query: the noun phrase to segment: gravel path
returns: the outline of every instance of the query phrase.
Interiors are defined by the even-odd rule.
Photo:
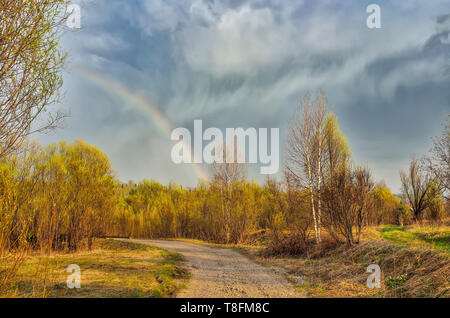
[[[220,248],[180,241],[144,240],[131,240],[135,242],[155,246],[170,251],[182,254],[185,258],[186,262],[186,266],[190,271],[192,275],[188,288],[181,291],[177,296],[181,298],[237,298],[241,297],[256,298],[264,298],[268,297],[279,298],[295,298],[304,296],[293,288],[290,283],[285,280],[270,269],[255,263],[237,252],[227,248]]]

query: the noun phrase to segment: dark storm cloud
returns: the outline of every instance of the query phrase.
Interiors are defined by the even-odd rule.
[[[286,134],[288,121],[304,94],[322,88],[327,93],[331,109],[338,115],[341,127],[348,138],[356,161],[372,166],[376,179],[385,179],[396,192],[399,184],[398,170],[404,168],[412,153],[424,154],[430,146],[430,138],[440,133],[442,119],[450,112],[449,19],[450,6],[448,1],[386,1],[381,4],[383,29],[371,30],[365,26],[369,1],[285,1],[278,0],[218,1],[196,0],[171,2],[158,0],[138,1],[116,1],[101,1],[83,7],[83,30],[69,35],[64,42],[70,53],[72,66],[80,65],[140,95],[147,96],[177,126],[192,127],[194,119],[203,119],[205,127],[280,127],[282,140]],[[155,177],[164,183],[172,180],[191,185],[197,182],[189,167],[176,166],[170,162],[170,142],[166,136],[160,136],[151,123],[123,100],[71,73],[69,68],[66,88],[70,93],[64,106],[71,109],[72,116],[61,135],[43,141],[81,137],[108,152],[121,180]]]

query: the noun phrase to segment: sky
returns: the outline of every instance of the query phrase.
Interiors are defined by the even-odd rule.
[[[173,163],[170,156],[174,142],[170,140],[170,130],[176,127],[192,128],[195,119],[202,119],[203,127],[234,128],[280,128],[281,162],[289,122],[304,95],[322,89],[327,95],[330,110],[338,116],[340,127],[348,139],[355,163],[370,166],[375,180],[383,180],[396,194],[400,188],[399,171],[406,168],[412,156],[422,156],[430,149],[432,136],[440,135],[446,118],[450,111],[450,0],[371,1],[297,0],[165,0],[98,0],[73,2],[81,5],[81,29],[63,33],[62,46],[69,54],[64,74],[61,103],[53,107],[69,114],[60,130],[36,137],[44,144],[79,138],[96,145],[109,156],[117,177],[122,181],[154,179],[164,184],[173,181],[188,186],[196,186],[199,176],[208,175],[208,167]],[[366,7],[373,2],[381,7],[381,29],[368,29]],[[262,182],[266,178],[251,164],[248,176]]]

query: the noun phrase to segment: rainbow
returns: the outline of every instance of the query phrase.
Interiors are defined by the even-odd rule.
[[[119,97],[122,101],[136,109],[145,115],[150,122],[155,126],[162,135],[166,136],[170,139],[171,134],[174,128],[172,122],[149,100],[129,90],[123,86],[85,68],[80,66],[77,66],[69,69],[80,77],[101,88],[112,95]],[[189,164],[192,166],[194,173],[201,179],[207,180],[209,178],[208,174],[200,164]],[[191,149],[187,149],[187,147],[183,147],[183,151],[191,151]]]

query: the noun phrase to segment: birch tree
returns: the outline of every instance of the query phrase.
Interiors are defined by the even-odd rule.
[[[324,126],[327,110],[327,102],[324,93],[320,91],[313,102],[311,102],[311,97],[308,93],[304,97],[301,105],[292,119],[290,123],[290,129],[287,141],[286,166],[286,174],[301,187],[308,188],[310,196],[311,211],[313,218],[316,243],[320,243],[321,214],[320,191],[322,184],[322,165],[325,142],[325,135]]]
[[[315,159],[317,166],[317,202],[318,206],[317,213],[317,233],[318,241],[320,244],[321,238],[321,192],[323,177],[323,167],[322,163],[323,161],[324,149],[326,145],[326,139],[325,126],[327,110],[327,105],[328,103],[325,94],[321,91],[319,91],[316,97],[314,105],[314,110],[312,114],[313,123],[313,127],[315,131],[315,138],[316,154]]]
[[[234,205],[233,204],[233,187],[237,182],[245,179],[247,174],[247,168],[245,164],[237,162],[238,154],[237,138],[234,136],[234,140],[228,144],[219,144],[216,149],[220,152],[217,158],[221,158],[223,160],[215,161],[212,165],[213,175],[213,182],[218,187],[220,194],[220,202],[225,229],[226,243],[229,243],[231,239],[232,219]],[[231,158],[235,160],[226,160]]]

